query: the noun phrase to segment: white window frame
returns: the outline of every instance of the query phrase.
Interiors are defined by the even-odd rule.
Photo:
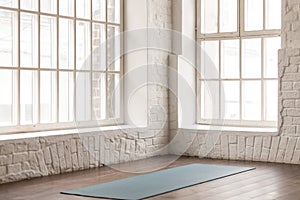
[[[86,128],[100,126],[122,125],[124,121],[123,116],[123,84],[122,77],[124,69],[123,53],[123,40],[121,34],[124,29],[123,15],[124,11],[124,4],[123,0],[120,0],[120,23],[108,22],[108,0],[105,0],[106,14],[106,19],[103,21],[93,19],[93,0],[89,0],[90,2],[91,15],[89,19],[76,17],[76,0],[73,0],[74,6],[73,16],[59,15],[59,0],[57,0],[56,7],[57,11],[56,14],[41,12],[40,0],[38,0],[38,10],[36,11],[21,9],[20,2],[23,0],[17,0],[17,8],[0,6],[0,10],[13,11],[17,13],[18,22],[17,23],[18,30],[17,37],[18,54],[17,59],[17,66],[0,66],[0,70],[15,70],[17,73],[17,94],[16,113],[17,117],[15,125],[4,126],[0,126],[0,134],[20,133],[41,131],[58,130],[81,128]],[[91,91],[92,89],[92,73],[96,72],[101,73],[105,73],[106,77],[106,95],[108,92],[107,83],[108,81],[107,74],[118,74],[120,78],[119,88],[120,88],[120,118],[108,118],[109,107],[108,98],[109,98],[107,94],[106,97],[106,119],[102,120],[76,121],[76,74],[79,72],[88,72],[90,76]],[[92,43],[93,25],[94,21],[96,23],[105,25],[106,41],[107,41],[109,37],[107,34],[108,30],[107,25],[118,26],[120,30],[120,69],[119,71],[108,70],[107,66],[105,70],[94,70],[91,64],[89,70],[76,69],[76,24],[77,20],[88,22],[90,29],[90,42],[91,53],[93,49]],[[20,12],[28,14],[34,14],[38,16],[38,51],[37,55],[38,64],[37,68],[31,67],[21,67],[20,62]],[[36,71],[38,75],[37,98],[37,123],[26,125],[20,125],[20,71],[31,70]],[[56,17],[56,30],[57,42],[56,47],[57,49],[56,54],[57,64],[55,69],[45,68],[40,68],[40,15],[45,16]],[[57,89],[56,100],[56,122],[52,123],[40,123],[40,71],[56,72],[56,85]],[[74,23],[74,50],[73,54],[74,64],[74,69],[59,69],[59,53],[58,49],[59,39],[59,26],[58,19],[71,19]],[[73,121],[67,122],[59,122],[59,76],[58,77],[59,72],[69,72],[73,73],[73,89],[74,87],[73,96],[74,100]],[[93,99],[91,95],[91,115],[90,119],[93,119]],[[107,52],[106,54],[106,65],[108,66]]]
[[[202,79],[201,75],[198,71],[196,74],[196,89],[197,115],[196,113],[197,120],[197,124],[212,125],[233,126],[244,127],[271,127],[273,128],[278,126],[277,121],[267,121],[263,120],[264,118],[264,84],[263,84],[265,80],[279,80],[279,78],[264,78],[264,45],[263,38],[281,37],[281,29],[266,29],[266,0],[263,0],[263,29],[256,31],[246,31],[245,28],[244,16],[245,10],[245,5],[244,7],[245,0],[237,0],[237,32],[220,32],[220,0],[218,0],[218,22],[217,33],[213,33],[201,34],[201,0],[198,1],[196,1],[197,19],[196,32],[197,42],[200,47],[202,41],[219,41],[219,62],[221,56],[220,50],[221,48],[221,40],[228,40],[239,39],[239,72],[240,74],[238,79],[227,79],[221,78],[221,64],[219,63],[219,77],[216,79],[207,79],[209,78]],[[219,102],[221,102],[221,84],[222,80],[240,80],[240,106],[239,110],[240,114],[240,120],[214,119],[201,119],[201,80],[215,80],[219,82]],[[260,78],[242,78],[241,72],[242,62],[242,39],[249,39],[252,38],[261,38],[261,48],[262,52],[261,57],[261,68],[262,74]],[[254,121],[250,120],[242,120],[242,87],[241,80],[257,80],[261,81],[261,120]],[[198,63],[197,66],[201,66]]]

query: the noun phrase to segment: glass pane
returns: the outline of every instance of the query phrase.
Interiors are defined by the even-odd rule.
[[[37,117],[38,113],[37,106],[37,100],[38,95],[37,90],[37,71],[21,70],[20,75],[20,123],[23,124],[33,124],[37,122]]]
[[[59,15],[70,16],[74,16],[74,0],[58,0],[59,2]]]
[[[37,67],[38,55],[38,31],[37,16],[38,15],[21,13],[20,36],[20,43],[21,63],[21,67]]]
[[[77,72],[76,83],[76,121],[87,121],[91,119],[91,82],[90,73],[86,72],[79,72],[78,74]]]
[[[258,30],[262,30],[263,28],[263,0],[245,0],[245,30],[247,31]]]
[[[218,30],[218,0],[202,0],[201,3],[201,33],[205,34],[206,33],[216,33]]]
[[[223,118],[221,119],[232,120],[239,120],[240,118],[240,82],[238,81],[224,81],[222,82],[221,95],[221,106]]]
[[[106,15],[106,4],[105,6],[106,1],[104,0],[92,0],[93,18],[95,20],[105,21]]]
[[[219,82],[217,81],[201,81],[201,118],[204,119],[219,119]]]
[[[279,37],[276,37],[272,38],[265,38],[264,41],[264,56],[265,54],[264,63],[264,77],[269,78],[278,78],[278,50],[280,49],[281,45],[281,38]]]
[[[107,58],[108,62],[108,66],[109,70],[116,71],[120,71],[120,59],[121,55],[120,38],[120,28],[117,26],[108,26],[107,34],[108,34],[107,48],[108,52]]]
[[[73,72],[60,72],[59,75],[59,122],[68,122],[73,121],[74,111],[74,76]]]
[[[96,70],[105,70],[106,68],[106,42],[105,44],[106,37],[105,32],[106,34],[105,28],[105,24],[95,23],[93,23],[93,27],[92,42],[93,48],[92,57],[92,61],[93,69]]]
[[[221,43],[221,77],[224,78],[239,78],[240,69],[239,68],[240,64],[239,47],[239,40],[222,40]]]
[[[41,123],[48,123],[55,122],[56,120],[56,93],[57,95],[56,88],[56,72],[41,71],[40,74],[40,117]]]
[[[246,39],[242,40],[242,77],[245,78],[260,78],[261,76],[261,41],[260,37],[255,39]]]
[[[20,0],[20,3],[21,9],[30,10],[37,11],[38,9],[38,0]]]
[[[265,100],[264,104],[265,108],[265,120],[272,121],[277,121],[278,113],[278,81],[276,80],[271,80],[269,81],[265,81],[265,89],[264,93]]]
[[[57,64],[57,60],[56,56],[57,52],[57,48],[56,27],[56,18],[54,17],[41,16],[40,19],[40,67],[43,68],[56,68]]]
[[[12,66],[16,66],[17,64],[17,57],[18,53],[17,48],[18,48],[17,39],[18,32],[17,21],[17,12],[8,11],[2,10],[0,10],[0,22],[1,26],[0,33],[0,66],[4,66],[7,67]]]
[[[242,88],[242,119],[245,120],[261,120],[261,82],[259,81],[243,81]]]
[[[83,18],[90,19],[91,17],[91,0],[76,0],[76,17],[79,18]]]
[[[98,120],[105,119],[106,117],[106,78],[105,73],[100,73],[94,72],[96,73],[93,73],[92,87],[93,103],[93,120]]]
[[[281,0],[266,0],[266,29],[281,29]]]
[[[17,118],[17,72],[12,70],[0,70],[0,91],[1,95],[0,102],[0,126],[6,126],[16,124]]]
[[[41,5],[40,6],[41,12],[56,14],[57,10],[57,0],[41,0],[40,3]]]
[[[11,7],[16,8],[18,5],[18,0],[0,0],[0,6],[7,7]]]
[[[120,80],[120,76],[117,74],[108,74],[107,83],[108,90],[107,97],[107,98],[108,118],[119,118],[120,116],[120,104],[121,106],[120,99],[120,87],[121,89]]]
[[[91,36],[90,29],[90,23],[88,22],[81,21],[77,21],[76,28],[76,64],[77,64],[76,68],[79,69],[83,70],[87,70],[91,68],[91,58],[90,53],[91,55],[90,38],[90,34]]]
[[[74,69],[74,25],[73,20],[66,19],[60,18],[59,21],[59,68],[62,69]]]
[[[214,78],[218,78],[219,76],[219,41],[205,41],[201,43],[201,74],[203,79]]]
[[[220,32],[236,32],[237,30],[237,0],[220,0]]]
[[[120,0],[107,0],[107,11],[108,22],[119,23],[120,23]]]

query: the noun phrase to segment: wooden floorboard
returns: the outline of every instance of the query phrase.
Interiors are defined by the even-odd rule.
[[[222,160],[214,160],[185,157],[177,158],[170,156],[159,157],[117,165],[110,167],[104,167],[88,170],[28,180],[0,185],[0,200],[92,200],[96,198],[93,198],[73,196],[60,194],[60,191],[68,190],[92,185],[120,179],[139,175],[131,172],[147,173],[151,170],[160,170],[160,167],[165,165],[165,169],[195,163],[256,167],[256,170],[251,171],[205,183],[150,198],[154,200],[163,199],[197,200],[201,199],[210,200],[267,200],[271,199],[286,200],[300,200],[300,166],[296,165],[277,164],[273,163],[250,162],[246,162]]]

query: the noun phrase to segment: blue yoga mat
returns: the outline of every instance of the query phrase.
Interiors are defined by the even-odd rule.
[[[164,170],[137,176],[114,181],[100,184],[64,192],[61,193],[66,194],[82,196],[100,198],[133,200],[149,198],[161,194],[187,187],[225,177],[247,171],[255,169],[255,168],[231,166],[201,164],[200,164],[192,164]]]

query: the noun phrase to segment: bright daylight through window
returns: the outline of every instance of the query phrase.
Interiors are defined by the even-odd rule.
[[[73,128],[81,122],[79,126],[88,126],[94,122],[107,125],[118,121],[121,117],[121,89],[119,83],[122,72],[122,60],[119,56],[121,49],[120,40],[118,36],[122,28],[121,17],[122,0],[0,0],[0,91],[1,95],[0,102],[0,132],[18,132],[34,130],[42,130],[58,128]]]
[[[198,123],[211,124],[246,126],[265,126],[274,127],[277,125],[278,107],[278,50],[281,45],[280,33],[281,25],[281,0],[203,0],[197,1],[198,17],[197,40],[202,49],[198,57],[201,73],[198,73],[197,81]]]

